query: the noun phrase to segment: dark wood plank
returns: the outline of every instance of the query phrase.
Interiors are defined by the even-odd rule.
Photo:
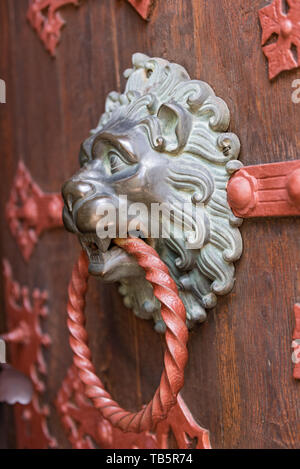
[[[125,1],[85,0],[79,9],[69,6],[62,9],[66,24],[55,60],[50,57],[25,19],[27,2],[8,0],[0,5],[1,20],[9,15],[9,21],[0,21],[5,53],[1,57],[1,76],[8,81],[8,104],[0,107],[2,154],[1,212],[8,197],[18,159],[23,158],[35,179],[44,190],[57,191],[64,180],[76,170],[79,145],[97,123],[108,91],[121,89],[124,85],[122,71],[131,65],[131,55],[137,51],[166,58],[184,65],[192,77],[207,81],[228,104],[232,113],[231,129],[239,135],[242,143],[241,159],[245,165],[298,158],[300,106],[291,102],[292,81],[299,76],[299,71],[284,73],[271,83],[268,79],[266,60],[260,46],[260,30],[257,11],[267,3],[263,0],[190,0],[160,0],[151,23],[145,23]],[[233,293],[220,300],[206,324],[195,328],[190,337],[189,347],[190,355],[183,394],[194,415],[202,425],[210,429],[214,448],[300,448],[299,383],[293,382],[290,345],[293,327],[293,304],[300,299],[300,262],[299,237],[300,219],[245,221],[242,230],[245,247],[243,256],[237,267],[237,281]],[[93,278],[90,285],[87,312],[91,347],[98,371],[110,391],[121,404],[133,410],[151,398],[160,376],[162,359],[162,340],[152,329],[152,324],[135,318],[123,306],[115,286],[103,286]],[[62,448],[68,444],[54,406],[54,400],[71,360],[66,325],[67,286],[73,263],[79,250],[75,238],[59,230],[44,234],[27,266],[24,262],[2,216],[1,223],[1,255],[9,258],[18,281],[32,288],[48,288],[50,314],[44,326],[54,342],[47,356],[48,369],[46,401],[51,405],[50,428]]]

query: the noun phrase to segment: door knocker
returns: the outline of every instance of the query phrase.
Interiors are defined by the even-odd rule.
[[[230,119],[228,107],[223,100],[217,97],[209,85],[199,80],[191,80],[185,69],[179,65],[157,58],[151,58],[139,53],[133,55],[133,68],[124,72],[127,82],[124,94],[113,92],[107,96],[105,112],[89,138],[83,143],[80,153],[80,170],[64,184],[62,192],[65,204],[63,214],[65,227],[77,235],[84,251],[74,269],[69,289],[68,320],[71,347],[75,355],[74,363],[86,388],[86,394],[109,422],[123,431],[139,432],[154,429],[159,422],[166,418],[173,405],[178,405],[177,397],[184,381],[183,372],[187,357],[186,343],[188,337],[187,328],[206,319],[206,311],[216,305],[218,295],[230,293],[234,283],[234,262],[242,255],[242,241],[239,228],[244,217],[299,215],[299,161],[245,167],[237,160],[240,148],[239,138],[234,134],[227,132]],[[160,385],[152,401],[138,413],[130,413],[121,409],[105,390],[93,367],[84,324],[84,295],[86,290],[88,273],[98,276],[104,281],[118,281],[125,305],[141,318],[154,320],[156,330],[165,334],[166,347],[163,372]],[[199,434],[204,447],[208,447],[207,432],[199,426]]]
[[[242,242],[239,230],[241,219],[234,216],[228,204],[226,188],[230,176],[243,165],[237,161],[240,145],[237,136],[226,132],[230,118],[227,106],[206,83],[191,79],[183,67],[159,58],[150,58],[142,54],[134,54],[133,68],[125,72],[127,82],[124,94],[110,93],[106,102],[106,109],[97,127],[83,144],[80,153],[80,170],[63,187],[64,208],[63,217],[66,228],[77,235],[84,250],[74,268],[69,288],[68,319],[71,347],[74,353],[74,363],[85,386],[86,394],[109,422],[124,431],[140,432],[154,429],[158,423],[167,417],[169,411],[177,402],[177,396],[184,383],[183,371],[187,358],[186,344],[188,336],[187,327],[206,319],[206,310],[215,306],[218,295],[226,294],[232,289],[234,282],[234,262],[242,254]],[[152,401],[140,411],[134,414],[121,409],[105,390],[93,367],[84,324],[84,304],[88,273],[99,276],[105,281],[118,281],[125,305],[132,308],[136,315],[145,319],[153,318],[156,330],[165,334],[166,346],[164,361],[165,366],[159,387]],[[204,447],[208,447],[207,432],[199,427]],[[152,228],[155,221],[156,231]]]
[[[134,54],[133,59],[133,68],[125,72],[127,82],[124,94],[110,93],[106,102],[106,111],[91,136],[83,143],[80,154],[81,170],[63,185],[63,195],[65,202],[63,217],[66,228],[77,235],[89,259],[89,273],[100,276],[104,281],[119,281],[125,305],[132,308],[136,315],[145,319],[153,318],[158,331],[164,332],[165,328],[160,312],[160,305],[136,261],[121,249],[111,243],[111,237],[127,237],[128,232],[138,231],[156,251],[167,266],[179,289],[179,295],[186,308],[187,323],[190,327],[197,321],[205,321],[207,309],[216,306],[217,296],[228,293],[234,285],[234,263],[242,254],[242,240],[238,227],[243,219],[235,217],[227,202],[227,184],[231,174],[242,166],[237,160],[240,146],[237,136],[226,132],[230,119],[228,107],[206,83],[191,79],[183,67],[162,59],[150,58],[142,54]],[[156,236],[151,236],[153,220],[159,224]],[[166,226],[163,215],[170,215],[169,229],[162,233]],[[105,211],[111,207],[116,209],[111,218],[105,216]],[[190,243],[190,231],[196,236]],[[155,209],[160,209],[160,213],[155,218]],[[108,231],[100,236],[102,227]]]

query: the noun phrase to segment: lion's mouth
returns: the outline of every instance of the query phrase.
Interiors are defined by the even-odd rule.
[[[83,248],[87,253],[90,263],[101,263],[103,260],[103,254],[107,252],[111,246],[113,241],[109,238],[104,239],[100,239],[96,234],[91,233],[89,234],[85,234],[80,236],[80,241]]]
[[[139,267],[135,259],[119,247],[115,245],[113,239],[109,238],[101,239],[94,233],[78,235],[83,248],[87,253],[89,261],[89,273],[93,275],[98,276],[107,281],[113,281],[120,280],[120,278],[127,277],[131,275],[137,275]]]
[[[122,250],[118,247],[113,244],[113,240],[109,238],[101,239],[95,234],[92,233],[79,236],[80,241],[83,248],[86,252],[88,256],[89,262],[89,273],[93,275],[100,276],[104,278],[108,276],[112,268],[116,262],[112,263],[112,259],[118,258],[122,254]]]

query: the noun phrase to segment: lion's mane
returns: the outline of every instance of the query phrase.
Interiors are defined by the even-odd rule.
[[[195,192],[199,194],[209,221],[209,236],[202,248],[198,250],[187,250],[182,243],[174,238],[158,241],[157,249],[169,268],[180,289],[180,294],[185,304],[189,321],[204,320],[206,316],[205,309],[215,307],[217,295],[227,294],[232,288],[234,283],[234,262],[240,257],[242,250],[242,241],[238,226],[242,223],[233,214],[227,202],[226,189],[230,174],[242,165],[237,161],[240,148],[238,137],[234,134],[226,132],[229,126],[230,116],[228,108],[224,101],[216,96],[211,87],[204,82],[191,79],[183,67],[158,58],[150,58],[142,54],[134,54],[133,59],[133,68],[124,72],[127,82],[124,94],[113,92],[108,95],[105,112],[94,132],[98,132],[107,126],[124,119],[130,120],[145,128],[152,146],[158,152],[164,152],[174,156],[174,164],[168,176],[168,183],[170,187],[169,199],[170,203],[178,198],[185,199]],[[184,110],[186,119],[190,121],[189,132],[179,126],[176,116],[178,106]],[[170,124],[168,129],[164,128],[164,112],[168,109],[174,110],[174,125]],[[121,291],[126,296],[128,289],[125,282]]]

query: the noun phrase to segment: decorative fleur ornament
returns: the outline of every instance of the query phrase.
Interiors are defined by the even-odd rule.
[[[54,57],[56,49],[61,37],[61,30],[65,23],[62,17],[58,11],[59,9],[68,4],[79,5],[79,0],[31,0],[27,14],[27,19],[35,30],[49,52]]]
[[[124,93],[111,92],[107,98],[105,111],[92,135],[83,143],[80,158],[82,169],[63,185],[63,196],[65,201],[64,222],[67,229],[77,235],[89,258],[89,272],[108,282],[119,281],[125,305],[131,308],[137,316],[146,319],[153,318],[159,331],[165,330],[160,311],[160,305],[153,295],[153,291],[135,260],[118,247],[113,245],[110,238],[100,239],[96,233],[97,223],[103,218],[100,214],[105,204],[111,203],[120,214],[121,200],[126,195],[129,214],[135,203],[142,203],[150,214],[152,204],[165,203],[174,211],[169,237],[159,236],[148,240],[168,267],[179,289],[179,294],[186,308],[188,325],[206,320],[206,309],[216,306],[217,296],[230,292],[234,283],[234,263],[242,254],[242,241],[238,227],[242,221],[234,216],[227,202],[227,183],[231,175],[243,165],[237,161],[240,147],[238,136],[226,132],[230,119],[228,107],[222,99],[218,98],[207,83],[197,80],[191,80],[186,70],[181,66],[159,58],[151,58],[143,54],[133,54],[133,68],[124,72],[127,82]],[[180,222],[184,218],[197,235],[197,243],[187,244],[187,237]],[[144,214],[140,213],[136,219],[141,227],[145,226]],[[182,214],[187,203],[191,205],[190,212]],[[125,229],[125,238],[129,229],[127,217]],[[160,233],[165,225],[160,221]]]
[[[4,263],[5,298],[6,314],[9,332],[1,336],[10,346],[11,363],[15,369],[23,373],[30,378],[34,389],[32,401],[24,407],[18,404],[15,406],[18,447],[27,449],[55,447],[57,442],[50,435],[47,426],[47,416],[49,412],[49,407],[40,405],[40,400],[45,390],[45,385],[40,375],[46,375],[47,370],[43,355],[43,347],[49,347],[51,342],[49,335],[42,332],[41,321],[48,313],[46,305],[47,293],[36,289],[33,293],[31,300],[27,287],[22,287],[13,280],[11,266],[6,259]]]
[[[169,449],[169,434],[173,433],[178,449],[210,449],[209,433],[196,423],[186,406],[182,398],[178,395],[178,401],[165,420],[157,426],[155,432],[125,433],[109,423],[93,405],[86,396],[84,386],[78,375],[77,368],[73,364],[68,371],[57,396],[56,406],[69,440],[73,449],[95,449],[97,445],[102,449]]]
[[[299,0],[273,0],[273,3],[263,8],[259,12],[259,16],[262,28],[262,39],[263,51],[269,62],[269,78],[271,79],[278,75],[280,72],[298,67],[300,64],[299,60],[300,54],[300,4]],[[277,38],[275,42],[266,45],[266,43],[273,38]],[[286,5],[288,6],[287,11],[283,10]]]
[[[25,260],[28,261],[37,242],[40,236],[44,231],[62,226],[62,218],[61,216],[63,204],[60,194],[48,194],[43,192],[40,188],[33,180],[29,172],[22,161],[20,160],[9,200],[6,206],[6,216],[10,230],[17,242]]]
[[[127,0],[136,10],[143,19],[148,20],[151,18],[155,5],[157,0]]]
[[[56,49],[61,39],[61,30],[66,23],[61,15],[58,11],[59,10],[66,5],[71,4],[75,6],[80,6],[80,0],[30,0],[30,4],[27,13],[27,18],[32,27],[35,29],[39,37],[43,43],[47,51],[54,57],[56,53]],[[149,20],[151,17],[157,0],[127,0],[144,20]]]

